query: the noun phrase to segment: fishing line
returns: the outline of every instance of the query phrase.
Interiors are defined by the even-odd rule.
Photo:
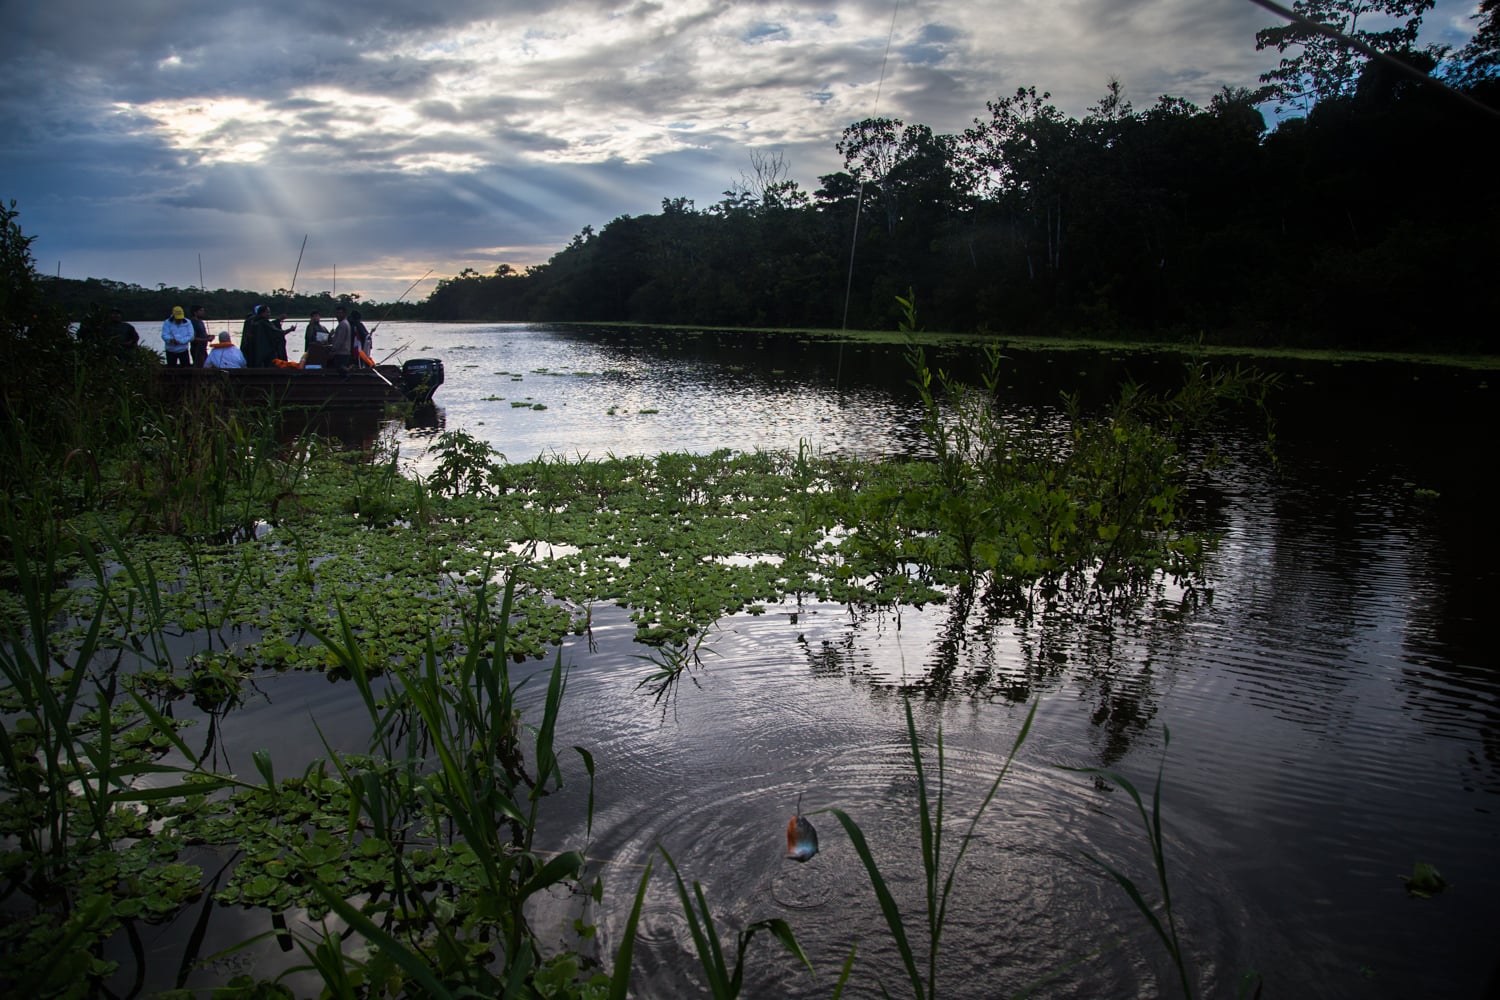
[[[862,181],[856,203],[846,285],[846,291],[840,330],[847,331],[847,321],[852,292],[852,285],[860,220],[867,182]],[[884,80],[887,70],[889,56],[900,6],[900,0],[895,0],[875,96],[871,114],[872,119],[877,115]],[[840,389],[843,347],[843,341],[841,337],[836,364],[835,391]]]
[[[381,318],[377,321],[374,328],[370,330],[371,335],[378,330],[380,326],[401,301],[419,284],[432,274],[434,269],[429,269],[425,274],[409,285],[399,298],[388,306]]]
[[[1500,118],[1500,111],[1447,84],[1441,80],[1399,59],[1339,30],[1331,25],[1309,19],[1271,0],[1249,0],[1258,6],[1305,28],[1330,38],[1422,83],[1432,84],[1450,96],[1489,116]]]

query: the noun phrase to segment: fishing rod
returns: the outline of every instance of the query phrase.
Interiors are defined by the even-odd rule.
[[[411,346],[411,342],[408,341],[389,352],[382,360],[380,364],[388,363],[390,360],[406,350]]]
[[[369,331],[371,335],[376,331],[384,320],[390,313],[412,290],[432,273],[434,269],[429,269],[426,273],[411,284],[407,288],[397,300],[389,305],[385,312],[375,325],[375,327]]]
[[[867,182],[862,180],[856,202],[850,248],[845,296],[841,321],[841,330],[847,330],[847,325],[858,246],[859,222],[862,214]],[[893,43],[895,29],[901,6],[900,0],[895,0],[887,41],[872,105],[872,118],[877,113],[888,65],[890,51]],[[843,343],[842,337],[839,344],[835,376],[835,388],[841,386]]]
[[[398,299],[387,307],[385,312],[372,329],[368,330],[368,335],[372,338],[374,333],[389,314],[412,290],[432,273],[433,269],[429,269],[425,274],[410,284]],[[380,372],[372,359],[365,355],[365,359],[370,365],[372,371],[394,389],[394,384]],[[404,349],[410,344],[401,347],[386,358],[388,358]]]
[[[200,297],[206,300],[206,287],[204,283],[201,252],[197,254],[198,260]],[[230,319],[226,313],[225,321],[225,333],[230,333]],[[207,321],[205,321],[205,329],[207,329]],[[210,338],[212,341],[212,335],[210,332]]]
[[[287,300],[288,307],[290,307],[293,296],[294,296],[295,286],[308,239],[308,234],[305,234],[299,253],[290,288],[288,289]]]

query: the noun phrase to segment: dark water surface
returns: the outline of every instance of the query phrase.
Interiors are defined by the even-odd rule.
[[[599,767],[590,855],[604,880],[599,949],[613,952],[642,867],[659,842],[707,893],[723,933],[768,916],[787,918],[819,970],[816,980],[761,937],[751,947],[746,996],[828,997],[851,946],[859,948],[849,996],[877,996],[880,978],[899,996],[904,979],[860,861],[827,807],[843,809],[860,823],[923,951],[917,805],[900,692],[908,689],[930,769],[944,735],[949,856],[1015,739],[1031,699],[1040,700],[1034,727],[958,874],[940,961],[942,995],[975,999],[1013,994],[1053,974],[1040,996],[1123,997],[1174,993],[1175,974],[1129,901],[1083,852],[1109,860],[1157,898],[1147,843],[1126,793],[1059,766],[1115,768],[1148,793],[1164,755],[1163,830],[1178,924],[1202,995],[1231,996],[1242,973],[1259,972],[1268,997],[1481,997],[1496,971],[1500,894],[1500,668],[1488,622],[1500,607],[1489,478],[1497,423],[1491,373],[1372,363],[1281,364],[1287,385],[1276,401],[1280,466],[1265,461],[1249,427],[1226,441],[1234,461],[1200,492],[1200,516],[1223,532],[1206,595],[1194,603],[1168,588],[1145,606],[1105,617],[957,617],[945,606],[877,615],[817,604],[724,619],[705,643],[705,666],[663,712],[634,687],[647,672],[625,611],[596,609],[592,634],[563,647],[570,676],[560,743],[589,747]],[[405,459],[421,472],[434,425],[472,432],[512,459],[807,447],[868,458],[919,452],[918,418],[900,349],[742,334],[683,334],[489,325],[386,324],[375,353],[442,357],[448,376],[427,426],[396,427]],[[273,731],[279,772],[322,753],[307,717],[361,739],[356,692],[317,678],[268,678],[265,698],[224,720],[221,746],[240,771]],[[1180,369],[1179,358],[1051,352],[1012,357],[1004,400],[1019,413],[1053,411],[1064,388],[1101,402],[1124,376],[1165,385]],[[640,997],[701,995],[687,925],[665,880],[647,896],[633,986]],[[578,763],[541,834],[557,850],[582,844],[585,783]],[[822,853],[804,866],[782,860],[785,826],[799,796],[821,835]],[[1408,897],[1400,878],[1419,860],[1434,864],[1453,886],[1432,900]],[[580,903],[559,898],[536,917],[561,940]],[[976,371],[977,354],[949,348],[933,358],[959,371]]]

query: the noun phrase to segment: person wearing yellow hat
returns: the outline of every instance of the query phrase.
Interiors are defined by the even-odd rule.
[[[186,318],[184,310],[181,306],[174,306],[170,317],[163,323],[161,335],[165,345],[165,354],[168,367],[191,367],[190,348],[195,330]]]

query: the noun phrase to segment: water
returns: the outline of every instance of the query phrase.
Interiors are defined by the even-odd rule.
[[[1229,995],[1242,973],[1259,972],[1268,996],[1481,996],[1495,972],[1493,899],[1500,893],[1500,671],[1485,622],[1500,595],[1486,478],[1496,409],[1484,372],[1355,363],[1286,365],[1287,388],[1276,401],[1280,465],[1259,458],[1250,427],[1230,433],[1231,463],[1199,497],[1201,516],[1224,534],[1210,569],[1211,591],[1193,604],[1174,592],[1114,618],[955,618],[946,607],[878,614],[816,604],[724,619],[706,643],[705,665],[663,712],[635,687],[645,672],[625,611],[597,609],[592,633],[563,647],[571,672],[560,744],[588,746],[599,765],[592,839],[586,850],[605,883],[599,950],[613,952],[643,866],[659,843],[707,893],[722,932],[774,915],[789,920],[820,973],[815,980],[762,936],[750,948],[747,996],[826,997],[851,946],[859,944],[850,996],[877,996],[879,978],[900,994],[903,976],[858,857],[827,808],[841,808],[860,822],[922,951],[916,797],[901,691],[907,688],[930,769],[940,726],[946,754],[949,854],[1007,755],[1032,699],[1040,702],[1033,731],[980,828],[956,883],[939,969],[945,996],[978,998],[1011,994],[1050,976],[1040,995],[1086,997],[1171,994],[1176,975],[1125,896],[1083,853],[1107,859],[1158,898],[1141,822],[1124,791],[1062,767],[1117,769],[1148,794],[1164,758],[1164,838],[1176,911],[1194,977],[1204,995]],[[516,461],[541,455],[592,456],[765,448],[877,457],[921,449],[900,349],[741,334],[690,335],[520,326],[390,324],[377,333],[376,358],[404,343],[403,357],[441,356],[448,372],[435,415],[394,431],[414,472],[431,466],[423,452],[438,427],[465,429]],[[1054,412],[1062,388],[1101,402],[1123,376],[1161,384],[1180,369],[1172,357],[1059,354],[1015,356],[1003,398],[1019,414]],[[674,893],[658,878],[646,900],[633,983],[638,996],[700,995],[700,974]],[[353,691],[270,677],[260,710],[223,720],[221,745],[242,770],[269,726],[306,733],[306,714],[358,724]],[[543,846],[574,847],[583,841],[584,769],[572,760],[575,781],[552,803]],[[784,830],[799,797],[820,833],[822,852],[803,866],[783,860]],[[1453,887],[1431,900],[1409,898],[1400,879],[1419,860],[1436,865]],[[537,924],[561,942],[580,902],[562,897],[537,912]],[[947,348],[935,361],[973,371],[974,353]]]

